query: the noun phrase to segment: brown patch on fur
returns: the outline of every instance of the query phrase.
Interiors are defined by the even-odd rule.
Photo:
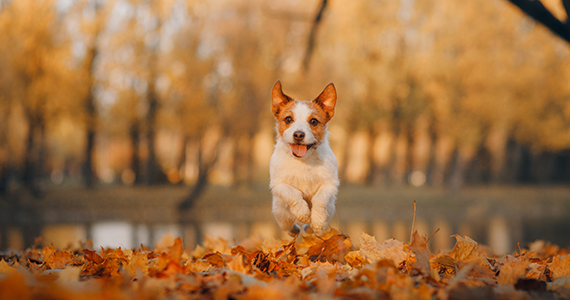
[[[307,102],[308,107],[313,111],[310,115],[306,121],[309,125],[313,134],[317,140],[319,144],[325,137],[327,130],[327,123],[330,119],[328,112],[323,109],[319,104],[314,102]],[[310,125],[310,122],[314,117],[319,123],[315,126]]]
[[[275,117],[277,118],[277,117],[281,112],[282,107],[286,105],[294,102],[294,100],[290,97],[283,93],[282,88],[280,81],[277,81],[274,86],[271,93],[272,97],[272,111]]]
[[[305,103],[313,111],[307,120],[305,120],[309,125],[312,132],[319,144],[325,138],[327,130],[327,124],[334,114],[334,110],[336,102],[336,91],[332,83],[328,85],[315,100],[308,102],[294,100],[290,97],[283,93],[280,81],[277,81],[272,90],[272,111],[277,121],[276,129],[279,135],[283,138],[283,134],[295,120],[295,117],[292,112],[293,109],[297,103]],[[318,122],[318,124],[314,126],[310,124],[311,119],[315,118]],[[287,117],[293,118],[289,124],[285,121]]]
[[[311,102],[318,106],[325,112],[326,119],[326,123],[334,116],[334,112],[337,98],[336,90],[333,83],[328,84],[319,96]]]
[[[295,120],[295,117],[292,111],[295,106],[297,101],[291,101],[277,107],[277,114],[274,115],[277,121],[277,130],[278,134],[282,137],[285,130],[287,130],[290,126]],[[292,120],[288,125],[285,120],[287,117],[291,117]]]

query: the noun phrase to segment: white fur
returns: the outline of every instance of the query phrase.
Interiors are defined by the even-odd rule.
[[[317,142],[311,130],[310,126],[307,121],[312,112],[308,105],[303,102],[297,101],[295,106],[292,111],[294,117],[294,121],[287,130],[285,130],[283,134],[283,138],[286,143],[295,143],[293,137],[293,133],[297,131],[302,131],[305,133],[305,137],[304,144],[312,144]]]
[[[309,224],[316,233],[322,232],[325,228],[334,214],[336,197],[339,184],[337,162],[336,158],[329,145],[328,138],[329,134],[328,130],[322,141],[317,141],[311,131],[307,119],[311,112],[306,104],[297,102],[293,111],[294,121],[288,129],[284,131],[283,138],[278,134],[274,152],[270,161],[270,186],[273,196],[273,212],[281,229],[294,233],[298,229],[296,223]],[[294,157],[288,144],[293,142],[292,133],[298,130],[305,131],[305,144],[318,143],[310,148],[302,158]]]

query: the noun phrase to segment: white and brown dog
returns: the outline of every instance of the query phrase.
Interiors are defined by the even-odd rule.
[[[280,81],[277,81],[272,90],[272,110],[277,122],[276,129],[277,133],[275,149],[270,161],[270,186],[273,197],[273,213],[281,229],[287,231],[292,235],[299,233],[300,229],[299,224],[307,224],[305,231],[309,232],[321,233],[327,226],[335,211],[335,202],[339,184],[337,163],[336,158],[329,145],[328,138],[327,124],[334,114],[337,95],[333,83],[329,84],[317,98],[312,101],[301,101],[295,100],[283,93]]]

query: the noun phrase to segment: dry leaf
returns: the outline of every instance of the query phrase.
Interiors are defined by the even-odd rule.
[[[11,274],[17,272],[17,270],[13,267],[8,264],[4,259],[0,258],[0,273],[3,274]]]
[[[457,234],[453,236],[456,238],[456,243],[451,253],[451,257],[457,262],[468,262],[478,257],[480,255],[477,253],[478,243],[473,240],[467,236],[462,237]]]
[[[385,259],[390,260],[397,266],[406,259],[406,253],[403,249],[403,243],[398,241],[394,239],[390,239],[386,240],[383,244],[379,244],[374,237],[367,234],[363,232],[360,238],[361,252],[362,256],[372,263],[380,260]]]
[[[415,232],[409,246],[392,239],[380,244],[372,237],[363,233],[361,237],[362,249],[354,252],[349,236],[327,233],[320,238],[315,236],[299,237],[296,241],[268,240],[265,244],[266,251],[252,250],[240,245],[231,248],[227,241],[210,239],[206,248],[197,247],[191,256],[184,253],[182,240],[175,239],[154,250],[108,249],[102,248],[99,253],[86,249],[79,253],[58,251],[52,247],[24,250],[21,255],[0,255],[0,299],[7,299],[187,299],[313,299],[330,298],[375,299],[458,299],[475,298],[524,299],[546,295],[550,298],[563,298],[569,295],[570,284],[567,276],[569,258],[564,250],[559,250],[554,257],[546,258],[543,253],[550,253],[557,247],[535,246],[539,252],[523,251],[521,255],[487,258],[477,243],[469,238],[456,236],[458,241],[450,254],[442,253],[431,258],[425,237]],[[218,252],[211,249],[221,249],[227,253]],[[553,282],[546,284],[551,277]]]
[[[497,277],[497,283],[501,285],[506,285],[513,286],[521,278],[526,278],[528,263],[529,262],[525,261],[518,260],[513,262],[506,264],[499,269],[499,274]]]
[[[321,243],[318,243],[308,249],[307,254],[310,260],[314,261],[329,262],[334,262],[338,261],[342,263],[346,263],[344,257],[346,254],[354,249],[350,240],[347,236],[343,235],[334,235],[329,238]]]
[[[73,265],[72,253],[67,251],[56,251],[54,247],[50,246],[51,247],[45,247],[42,252],[43,254],[43,259],[46,265],[51,269],[60,269],[68,265]]]
[[[360,251],[350,251],[349,253],[345,255],[345,259],[352,267],[356,268],[360,268],[364,265],[368,263],[368,261],[364,258],[362,256]]]
[[[425,275],[429,275],[430,273],[429,251],[427,247],[427,241],[425,237],[419,235],[416,230],[412,236],[412,243],[406,248],[410,249],[413,254],[409,252],[407,255],[406,264],[410,273],[413,269],[418,271]]]
[[[148,254],[143,252],[137,252],[132,255],[131,259],[125,268],[131,278],[135,278],[138,271],[139,271],[143,274],[141,275],[147,276],[149,273],[149,265]]]
[[[565,259],[560,259],[560,255],[556,255],[553,259],[551,263],[547,264],[552,274],[552,278],[555,279],[562,277],[570,277],[570,255],[566,255]]]

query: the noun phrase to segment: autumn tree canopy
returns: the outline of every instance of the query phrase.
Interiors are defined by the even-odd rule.
[[[339,90],[339,112],[330,125],[332,147],[338,157],[343,182],[392,185],[425,184],[459,187],[466,184],[570,181],[570,126],[568,44],[507,1],[353,1],[346,3],[323,1],[205,1],[89,0],[72,2],[15,0],[1,2],[0,11],[0,143],[0,190],[16,189],[19,184],[39,192],[46,183],[116,183],[131,184],[182,183],[199,186],[211,183],[248,187],[267,180],[266,168],[274,132],[268,97],[271,85],[279,78],[297,99],[312,95],[322,86],[333,81]],[[528,13],[528,5],[541,5],[561,24],[566,24],[565,1],[512,1]]]

